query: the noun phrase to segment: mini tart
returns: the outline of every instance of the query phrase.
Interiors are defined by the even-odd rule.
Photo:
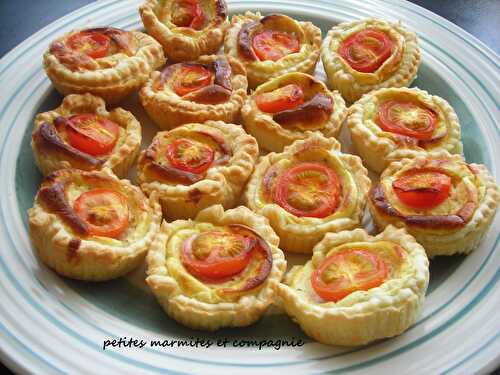
[[[118,177],[125,177],[138,156],[141,140],[141,126],[132,113],[121,108],[116,108],[108,113],[103,99],[89,94],[81,95],[73,94],[65,97],[61,105],[52,111],[36,114],[31,144],[36,163],[43,175],[47,175],[56,170],[67,168],[75,168],[85,170],[99,170],[103,168],[110,168]]]
[[[119,180],[108,168],[101,171],[85,171],[74,169],[64,169],[53,172],[46,177],[36,195],[33,207],[28,210],[30,232],[33,245],[42,261],[61,275],[76,279],[90,281],[102,281],[120,277],[135,268],[142,262],[149,247],[159,229],[161,218],[161,209],[155,194],[147,199],[139,188],[134,186],[127,180]]]
[[[224,40],[224,47],[225,53],[239,59],[246,67],[249,85],[252,89],[273,78],[291,72],[301,72],[313,74],[319,57],[319,51],[321,44],[321,30],[310,22],[300,22],[281,14],[274,14],[263,16],[258,12],[254,13],[248,11],[243,15],[232,16],[230,27]],[[279,54],[256,50],[255,46],[261,45],[269,47],[270,52],[282,50]],[[274,49],[271,41],[283,39],[287,40],[288,45],[281,45],[277,41]],[[277,38],[272,36],[277,34]]]
[[[403,229],[388,226],[383,232],[373,238],[361,229],[326,234],[323,240],[315,246],[312,259],[303,266],[294,266],[285,278],[285,283],[278,286],[278,294],[281,298],[286,311],[301,327],[307,335],[322,343],[330,345],[355,346],[364,345],[375,340],[399,335],[414,323],[419,315],[424,301],[429,279],[428,260],[424,249]]]
[[[169,220],[194,218],[199,211],[214,204],[221,204],[227,209],[238,205],[241,193],[254,168],[258,155],[258,145],[253,137],[245,133],[241,127],[219,121],[208,121],[203,124],[187,124],[172,130],[157,133],[149,147],[141,153],[138,163],[138,182],[145,193],[149,195],[156,191],[163,209],[164,217]]]
[[[288,73],[263,84],[259,86],[247,100],[242,109],[242,120],[246,130],[256,138],[261,148],[271,151],[280,152],[288,145],[297,140],[307,138],[310,131],[318,131],[327,137],[338,137],[342,124],[347,115],[347,110],[344,100],[337,91],[330,92],[324,83],[310,75],[303,73]]]
[[[406,29],[399,23],[392,23],[378,19],[365,19],[336,25],[328,33],[321,46],[321,56],[330,87],[339,91],[347,102],[351,103],[357,100],[365,93],[381,88],[409,86],[416,76],[420,61],[420,51],[416,34]]]
[[[147,32],[162,45],[168,59],[174,61],[185,61],[194,60],[203,55],[216,53],[222,45],[225,32],[229,25],[227,18],[227,7],[224,0],[147,0],[139,7],[139,12]]]
[[[407,229],[425,248],[429,257],[440,255],[450,255],[458,253],[468,253],[477,247],[490,226],[495,214],[499,199],[499,190],[493,178],[483,164],[467,164],[460,155],[451,155],[444,151],[417,156],[413,159],[404,159],[391,163],[380,177],[380,182],[373,186],[369,195],[369,208],[375,224],[379,228],[383,228],[390,224]]]
[[[278,247],[279,240],[265,218],[255,214],[243,206],[226,211],[219,205],[207,208],[198,214],[195,221],[178,220],[169,224],[164,222],[147,255],[147,283],[167,314],[178,322],[191,328],[209,330],[213,331],[223,327],[236,327],[250,325],[259,319],[274,299],[275,291],[283,276],[286,268],[286,263],[283,253]]]
[[[367,195],[371,183],[359,157],[341,153],[339,142],[333,138],[325,138],[316,132],[305,140],[296,141],[291,145],[286,147],[283,153],[272,153],[262,157],[245,191],[245,200],[248,207],[269,219],[271,225],[280,238],[280,248],[289,252],[311,253],[312,249],[323,237],[327,233],[359,227],[363,217]]]
[[[247,82],[246,73],[243,65],[234,58],[222,55],[201,56],[196,62],[174,64],[167,67],[161,72],[155,71],[140,91],[139,96],[141,103],[152,120],[162,129],[170,129],[183,124],[194,122],[204,122],[208,120],[219,120],[230,123],[237,121],[242,106],[246,98]]]
[[[62,95],[88,93],[102,97],[108,104],[117,103],[144,84],[151,72],[165,64],[165,58],[161,45],[151,37],[143,33],[134,31],[127,31],[110,27],[101,27],[70,32],[52,42],[49,48],[43,56],[44,69],[55,87]]]
[[[378,173],[382,172],[392,161],[408,157],[413,157],[418,153],[444,150],[454,154],[462,153],[461,131],[457,115],[447,101],[417,88],[389,88],[375,91],[365,96],[349,108],[349,114],[347,122],[351,135],[352,142],[368,168]]]

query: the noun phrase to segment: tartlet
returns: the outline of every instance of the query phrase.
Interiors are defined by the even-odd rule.
[[[337,91],[330,92],[323,82],[310,75],[303,73],[289,73],[273,79],[259,86],[247,100],[242,108],[241,116],[245,129],[256,138],[261,148],[269,151],[280,152],[295,140],[307,138],[311,131],[318,131],[327,137],[337,137],[347,114],[347,110],[344,100]]]
[[[196,62],[172,64],[166,67],[161,73],[156,71],[152,73],[150,78],[139,92],[140,101],[148,114],[161,129],[170,129],[183,124],[194,122],[204,122],[208,120],[219,120],[230,123],[238,119],[242,105],[246,98],[247,80],[244,67],[234,58],[222,55],[201,56]]]
[[[229,25],[227,18],[227,7],[224,0],[147,0],[138,8],[143,23],[149,35],[153,37],[162,45],[168,60],[177,61],[185,61],[194,60],[202,55],[213,54],[217,52],[222,44],[225,33]]]
[[[296,141],[285,148],[283,153],[271,153],[261,158],[247,186],[245,197],[246,205],[254,211],[268,218],[271,225],[280,238],[280,249],[292,252],[310,253],[314,245],[320,241],[326,233],[355,228],[361,225],[368,192],[371,182],[358,156],[340,153],[340,143],[334,138],[325,138],[317,133],[312,133],[308,139]]]
[[[241,127],[233,124],[227,124],[220,121],[208,121],[203,124],[187,124],[172,130],[157,133],[149,147],[141,153],[138,163],[138,183],[147,195],[157,192],[163,209],[164,217],[170,220],[194,218],[199,211],[213,204],[222,204],[226,209],[234,207],[239,203],[241,193],[254,168],[258,155],[258,145],[253,137],[245,133]]]
[[[252,89],[273,78],[291,72],[301,72],[313,74],[319,55],[319,51],[321,44],[321,30],[310,22],[300,22],[281,14],[271,14],[263,17],[259,12],[254,13],[248,11],[243,15],[232,16],[231,25],[224,39],[224,49],[225,53],[239,59],[246,68],[249,86]]]
[[[391,161],[408,157],[412,157],[419,153],[444,150],[454,154],[462,153],[461,131],[459,121],[455,112],[448,102],[441,97],[429,94],[425,91],[417,88],[389,88],[374,91],[366,95],[349,108],[349,114],[347,122],[353,144],[366,165],[372,170],[379,173],[385,169]]]
[[[420,51],[416,34],[406,29],[399,23],[393,23],[378,19],[369,18],[362,20],[338,24],[329,31],[321,46],[321,56],[329,84],[334,89],[338,90],[347,102],[351,103],[359,99],[365,93],[381,88],[409,86],[416,77],[420,61]]]
[[[118,177],[126,177],[129,169],[135,161],[139,152],[141,141],[141,126],[132,113],[121,108],[115,108],[108,112],[103,99],[89,94],[79,95],[73,94],[65,97],[61,105],[53,110],[36,115],[31,145],[36,163],[43,175],[47,175],[55,170],[67,168],[75,168],[85,170],[99,170],[103,168],[110,168]]]
[[[135,31],[127,31],[110,27],[101,27],[70,32],[52,42],[49,48],[43,56],[43,63],[45,71],[55,87],[62,95],[90,93],[102,97],[108,104],[117,103],[143,85],[151,72],[165,64],[165,58],[161,45],[149,35]]]
[[[285,283],[278,285],[278,294],[286,311],[301,327],[307,335],[322,343],[330,345],[355,346],[367,344],[375,340],[399,335],[415,322],[422,308],[429,280],[428,260],[424,248],[402,229],[388,226],[382,233],[374,237],[369,235],[362,229],[326,234],[323,240],[315,246],[312,259],[303,266],[294,266],[285,277]]]
[[[273,301],[276,287],[280,283],[286,268],[286,263],[283,253],[278,247],[279,240],[265,219],[242,206],[226,211],[219,205],[207,208],[198,214],[195,221],[178,220],[169,224],[164,222],[147,256],[147,283],[167,314],[180,323],[194,329],[214,330],[224,327],[233,327],[246,326],[258,320]]]
[[[142,262],[149,247],[159,229],[161,218],[161,209],[155,194],[148,198],[127,180],[119,180],[108,168],[101,171],[85,171],[74,169],[64,169],[53,172],[45,178],[36,195],[33,207],[28,210],[30,233],[34,247],[42,261],[59,274],[71,278],[89,281],[101,281],[120,277],[135,268]]]
[[[499,188],[485,166],[480,164],[467,164],[460,155],[451,155],[444,151],[416,156],[412,159],[404,159],[391,163],[380,177],[380,182],[374,185],[369,194],[369,208],[375,224],[378,228],[383,228],[390,224],[407,229],[426,250],[429,257],[470,252],[476,248],[488,230],[495,215],[499,199]]]

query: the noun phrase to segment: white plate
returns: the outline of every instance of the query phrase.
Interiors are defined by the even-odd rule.
[[[500,299],[499,240],[500,220],[498,215],[480,248],[468,257],[453,257],[433,260],[431,266],[431,283],[423,312],[418,322],[400,337],[379,342],[364,348],[346,349],[324,346],[308,340],[293,322],[278,312],[267,316],[256,325],[243,329],[227,329],[214,334],[201,333],[181,327],[166,317],[142,283],[143,269],[126,278],[102,284],[86,284],[61,278],[41,264],[31,251],[25,211],[31,204],[41,178],[34,165],[29,144],[33,117],[38,112],[56,107],[60,100],[43,71],[41,57],[51,40],[69,30],[86,26],[107,25],[135,30],[142,26],[137,12],[138,0],[105,0],[91,4],[56,21],[28,39],[0,60],[0,179],[2,183],[0,187],[0,352],[2,361],[17,372],[110,374],[119,373],[249,373],[379,373],[412,374],[451,373],[461,374],[484,373],[498,367],[500,356]],[[418,33],[423,51],[423,62],[415,85],[447,99],[455,107],[462,125],[466,159],[471,162],[484,162],[498,179],[500,165],[496,159],[500,154],[498,57],[477,40],[447,21],[417,6],[396,0],[332,1],[229,0],[231,14],[258,9],[265,13],[280,12],[311,21],[326,31],[336,22],[373,16],[400,21]],[[125,337],[139,339],[228,338],[230,343],[227,349],[163,348],[101,350],[105,339]],[[281,339],[307,339],[307,344],[299,348],[263,349],[231,347],[234,340]],[[150,129],[147,120],[131,99],[126,103]]]

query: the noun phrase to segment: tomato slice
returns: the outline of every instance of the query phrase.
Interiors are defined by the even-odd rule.
[[[396,180],[392,184],[393,188],[397,196],[405,205],[418,209],[429,209],[437,206],[443,202],[449,195],[451,184],[451,178],[446,174],[436,171],[422,169],[424,170],[416,170]]]
[[[74,204],[74,209],[77,215],[88,224],[90,234],[97,236],[101,236],[115,238],[119,237],[128,227],[129,221],[129,212],[127,198],[121,193],[111,189],[101,188],[97,188],[81,194],[76,200]]]
[[[106,154],[113,150],[119,136],[119,125],[109,120],[97,116],[93,114],[82,114],[72,116],[67,120],[65,129],[67,134],[68,140],[71,145],[81,151],[94,156]]]
[[[183,96],[191,92],[195,91],[208,85],[212,82],[212,78],[213,74],[209,69],[202,65],[196,64],[183,64],[175,73],[173,81],[173,88],[177,95]]]
[[[214,150],[209,146],[200,142],[182,138],[173,141],[167,148],[167,158],[174,167],[191,173],[198,174],[205,172],[210,167],[214,160]]]
[[[311,275],[311,283],[314,290],[323,300],[337,302],[352,293],[359,290],[367,290],[381,285],[389,274],[389,270],[386,264],[382,258],[376,254],[363,249],[348,249],[334,254],[326,258]]]
[[[339,55],[356,71],[367,73],[371,73],[377,70],[391,55],[394,43],[386,33],[380,30],[372,29],[367,29],[355,33],[343,41],[338,51]]]
[[[298,52],[300,48],[300,44],[298,39],[295,35],[290,33],[272,30],[265,30],[255,34],[253,38],[252,45],[256,55],[262,61],[269,60],[276,61],[289,54]]]
[[[203,28],[205,22],[205,18],[202,7],[199,0],[181,0],[176,3],[172,12],[172,20],[175,25],[181,27],[189,27],[194,29],[199,30]]]
[[[433,110],[409,101],[404,102],[395,100],[391,100],[382,104],[379,109],[377,121],[380,127],[385,131],[399,134],[411,137],[416,139],[425,141],[431,139],[437,125],[437,115]]]
[[[255,99],[257,107],[263,112],[274,113],[295,108],[304,102],[304,94],[301,86],[294,84],[290,84],[268,92],[266,92],[256,95]]]
[[[83,31],[74,34],[69,37],[67,41],[67,46],[71,49],[78,52],[82,53],[90,57],[95,58],[100,58],[105,57],[108,53],[110,46],[111,38],[103,33]]]
[[[274,201],[287,211],[296,216],[303,217],[314,217],[323,218],[333,213],[338,205],[340,197],[340,187],[337,175],[333,170],[324,164],[313,162],[304,162],[283,172],[277,177],[276,188],[274,194]]]

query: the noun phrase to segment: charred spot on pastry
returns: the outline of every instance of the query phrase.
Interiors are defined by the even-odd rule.
[[[228,100],[231,95],[231,91],[221,86],[213,84],[200,89],[192,93],[185,95],[184,99],[192,101],[201,104],[219,104],[224,102]]]
[[[240,30],[238,34],[237,40],[239,53],[245,58],[253,61],[257,61],[258,59],[252,47],[252,36],[251,36],[256,29],[261,23],[257,21],[252,21],[254,22],[249,22],[243,25]]]
[[[231,66],[225,58],[219,58],[214,61],[213,65],[215,73],[214,83],[228,90],[232,90],[231,77],[232,71]]]
[[[215,12],[216,16],[223,20],[227,17],[227,8],[226,4],[224,0],[216,0],[215,3]]]
[[[274,114],[273,119],[282,126],[292,125],[297,122],[304,123],[321,123],[328,120],[333,110],[333,105],[331,97],[323,94],[316,94],[313,98],[293,109],[282,111]]]
[[[191,202],[197,204],[201,199],[203,195],[201,191],[199,189],[195,188],[195,189],[190,190],[188,196],[188,202]]]
[[[79,238],[72,238],[68,244],[68,246],[67,259],[70,261],[79,259],[78,258],[78,251],[81,244],[81,239]]]
[[[97,66],[93,59],[85,54],[77,52],[72,50],[67,47],[61,42],[56,41],[51,44],[49,48],[49,52],[56,56],[60,62],[74,72],[80,68],[84,68],[89,70],[93,70],[97,68]]]

